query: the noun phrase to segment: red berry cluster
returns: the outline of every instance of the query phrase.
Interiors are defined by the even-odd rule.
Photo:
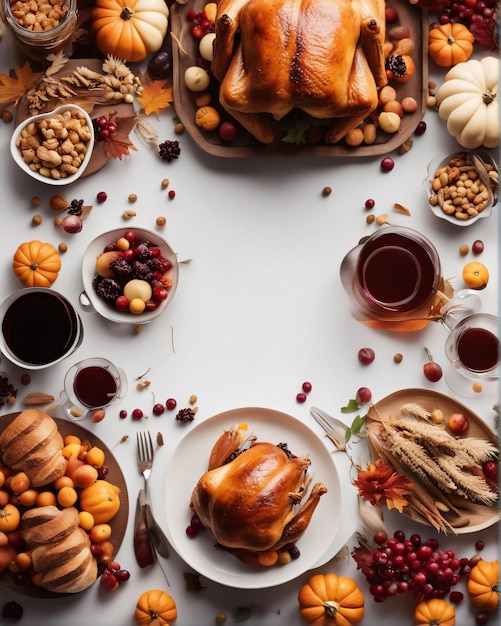
[[[101,575],[100,582],[101,586],[108,591],[115,591],[119,587],[120,583],[126,582],[130,577],[130,573],[127,569],[122,569],[119,563],[115,561],[111,561],[106,564],[106,568]]]
[[[303,403],[305,402],[307,398],[307,394],[312,390],[312,385],[310,382],[306,381],[302,384],[302,392],[298,393],[296,396],[296,401],[299,403]]]
[[[445,8],[440,12],[438,20],[440,24],[445,24],[453,22],[458,22],[463,24],[468,27],[475,23],[485,23],[494,22],[496,18],[496,14],[497,0],[462,0],[452,2],[448,8]]]
[[[374,540],[378,547],[372,551],[368,568],[365,572],[367,581],[370,585],[370,592],[376,602],[383,602],[388,598],[411,591],[416,602],[431,598],[444,598],[460,580],[462,575],[469,572],[471,562],[466,558],[458,558],[452,550],[440,551],[438,542],[434,537],[422,542],[421,535],[414,534],[407,538],[402,530],[396,530],[392,538],[388,538],[384,532],[375,533]]]
[[[112,134],[116,133],[118,127],[115,121],[104,116],[99,116],[95,121],[96,132],[99,139],[104,140],[109,138]]]
[[[214,23],[209,20],[206,15],[205,11],[196,12],[194,9],[190,9],[187,14],[188,21],[192,23],[192,34],[196,39],[200,39],[206,34],[214,32],[215,28]]]

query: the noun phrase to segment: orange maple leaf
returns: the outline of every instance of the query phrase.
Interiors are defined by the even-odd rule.
[[[21,98],[31,89],[33,89],[44,72],[37,73],[32,71],[31,66],[27,60],[22,67],[18,67],[13,70],[15,77],[0,73],[0,103],[12,103],[13,106],[16,106]]]
[[[354,484],[358,487],[360,496],[374,505],[385,504],[389,510],[396,508],[400,513],[408,503],[405,497],[411,491],[412,483],[404,476],[396,472],[394,468],[384,463],[382,459],[378,459],[375,464],[370,464],[366,470],[360,470]]]
[[[173,101],[173,92],[172,87],[167,87],[167,81],[151,80],[146,74],[140,74],[140,79],[142,87],[143,88],[141,94],[136,97],[142,106],[146,115],[150,115],[152,112],[158,114],[161,109],[168,108]]]
[[[103,148],[105,153],[108,157],[122,159],[123,156],[130,156],[130,150],[138,151],[137,149],[132,143],[127,135],[117,133],[105,139]]]

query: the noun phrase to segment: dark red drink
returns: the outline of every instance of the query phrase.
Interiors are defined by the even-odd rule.
[[[366,242],[361,251],[357,266],[357,278],[361,296],[372,310],[384,313],[403,313],[417,310],[429,302],[436,292],[440,269],[438,259],[433,248],[401,233],[384,232]]]
[[[117,383],[114,377],[107,368],[99,366],[90,366],[80,369],[76,374],[73,385],[75,393],[82,404],[91,408],[95,408],[108,405],[114,398],[117,392]]]
[[[458,357],[462,365],[467,369],[474,372],[487,372],[495,368],[498,362],[499,356],[499,342],[496,336],[491,331],[481,328],[470,327],[465,329],[460,335],[457,342]]]

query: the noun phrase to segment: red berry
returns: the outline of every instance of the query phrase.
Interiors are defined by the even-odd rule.
[[[469,427],[469,421],[466,415],[462,413],[456,412],[449,416],[447,424],[449,429],[454,433],[463,433],[467,431]]]
[[[368,211],[369,210],[375,207],[375,203],[374,199],[367,199],[365,202],[365,207]]]
[[[358,359],[361,364],[366,365],[367,365],[373,362],[375,358],[375,353],[373,349],[365,347],[366,348],[361,348],[358,352]]]
[[[115,575],[109,570],[105,570],[101,576],[100,583],[107,591],[114,591],[118,588],[119,584],[117,580]]]
[[[98,127],[99,128],[106,128],[108,123],[108,119],[104,116],[99,116],[96,120],[96,124]]]
[[[115,574],[115,576],[118,582],[126,582],[130,577],[130,573],[128,570],[124,569],[119,569]]]
[[[174,190],[170,190],[168,193],[169,200],[170,199],[174,199],[175,195],[175,191]]]
[[[134,231],[127,231],[124,235],[124,237],[128,242],[132,244],[135,240],[135,235]]]
[[[129,308],[130,301],[129,300],[126,296],[122,295],[116,298],[115,303],[116,308],[120,309],[121,310],[128,310]]]
[[[98,203],[102,203],[106,201],[107,199],[107,193],[103,191],[102,191],[97,194],[96,198],[98,202]]]
[[[495,461],[488,461],[483,464],[483,471],[486,477],[495,480],[497,479],[497,475],[498,471],[497,464]]]
[[[169,398],[166,402],[166,408],[169,410],[173,410],[175,409],[177,405],[177,401],[173,398]]]
[[[101,139],[106,139],[109,137],[110,133],[110,132],[107,128],[103,128],[99,130],[98,134]]]
[[[427,126],[425,122],[424,121],[420,121],[417,126],[414,132],[415,135],[417,136],[421,136],[426,132]]]
[[[356,396],[356,400],[358,404],[365,404],[369,402],[372,398],[372,394],[369,388],[365,387],[362,387],[358,389]]]
[[[192,34],[196,39],[200,39],[204,36],[204,32],[202,26],[198,24],[198,25],[193,26],[192,30]]]
[[[112,120],[110,120],[107,125],[107,130],[108,130],[110,134],[112,134],[116,132],[118,127],[116,122]]]
[[[443,373],[442,369],[440,365],[434,362],[427,362],[423,367],[423,372],[425,377],[431,382],[438,382],[442,377]]]
[[[452,591],[450,594],[449,598],[452,603],[457,604],[458,604],[463,600],[464,596],[462,592],[458,591]]]
[[[155,416],[158,416],[164,413],[165,409],[164,407],[161,403],[157,403],[153,406],[152,411]]]
[[[485,546],[485,542],[481,540],[479,540],[475,543],[475,547],[477,551],[479,551],[483,550]]]
[[[168,292],[165,288],[161,287],[156,287],[153,291],[153,296],[156,300],[160,301],[164,301],[168,296]]]
[[[384,545],[387,540],[387,534],[383,531],[378,531],[374,536],[374,540],[376,544],[381,546]]]
[[[297,402],[299,403],[303,403],[306,401],[307,397],[305,393],[298,393],[296,397]]]
[[[472,253],[476,255],[477,255],[481,254],[484,250],[484,243],[480,240],[475,240],[472,245]]]
[[[186,529],[186,533],[188,537],[193,538],[195,538],[198,534],[198,528],[190,524]]]
[[[380,167],[383,172],[387,172],[391,171],[394,167],[394,160],[389,157],[384,157],[386,158],[382,159]]]
[[[223,141],[232,141],[235,137],[237,133],[237,129],[236,125],[232,122],[227,121],[220,124],[218,128],[218,132],[220,137]]]
[[[125,419],[127,416],[128,415],[126,410],[122,409],[121,411],[120,409],[119,415],[120,419]]]
[[[388,24],[391,24],[397,22],[399,18],[398,15],[397,11],[393,8],[389,7],[385,7],[385,19]]]
[[[143,418],[144,416],[144,414],[142,410],[138,408],[137,408],[132,411],[132,418],[136,420],[139,420]]]
[[[305,393],[309,393],[312,389],[312,384],[309,382],[307,381],[302,384],[302,389]]]

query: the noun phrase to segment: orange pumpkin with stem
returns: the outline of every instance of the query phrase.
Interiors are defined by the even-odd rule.
[[[499,583],[499,578],[498,561],[489,561],[481,559],[471,570],[468,579],[467,588],[468,594],[472,602],[478,607],[487,611],[493,611],[498,607],[501,590]]]
[[[465,283],[469,288],[479,290],[483,289],[487,286],[489,279],[489,271],[485,265],[476,261],[472,261],[465,265],[462,272],[462,276]]]
[[[364,596],[353,579],[345,576],[339,576],[333,573],[313,575],[309,580],[300,590],[298,597],[300,614],[304,622],[318,626],[351,626],[359,622],[364,614]]]
[[[414,622],[415,626],[455,626],[455,611],[454,607],[443,599],[435,598],[422,601],[416,607],[414,613]]]
[[[42,287],[46,288],[50,287],[57,278],[61,267],[61,262],[59,254],[55,247],[49,243],[42,242],[38,240],[33,240],[19,245],[14,255],[12,265],[14,273],[23,284],[27,287]]]
[[[432,60],[438,65],[442,67],[451,67],[469,59],[473,51],[473,44],[475,40],[473,35],[466,26],[460,23],[450,23],[437,26],[431,29],[429,35],[429,54]]]

